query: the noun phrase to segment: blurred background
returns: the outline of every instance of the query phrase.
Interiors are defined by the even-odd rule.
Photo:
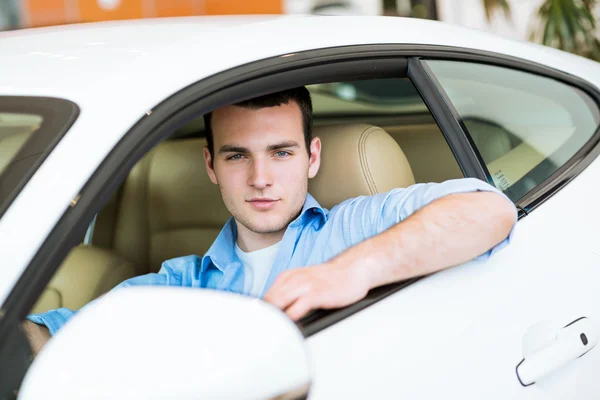
[[[599,61],[600,57],[600,44],[598,40],[597,20],[600,13],[599,0],[0,0],[0,30],[5,30],[93,21],[199,15],[259,14],[309,14],[332,15],[384,15],[434,19],[488,31],[521,40],[528,40],[555,47]]]

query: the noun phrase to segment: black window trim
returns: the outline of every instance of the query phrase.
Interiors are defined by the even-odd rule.
[[[55,147],[68,131],[79,116],[80,108],[73,102],[62,98],[0,95],[0,112],[4,113],[27,114],[39,115],[42,119],[42,124],[36,134],[32,135],[14,156],[15,159],[25,155],[30,156],[30,149],[34,148],[40,152],[31,168],[21,174],[13,175],[6,170],[0,172],[0,187],[7,186],[11,189],[4,198],[0,198],[0,219],[28,182]]]
[[[144,115],[123,137],[102,163],[82,190],[77,205],[67,209],[22,275],[0,311],[0,344],[11,327],[20,322],[31,308],[62,261],[86,230],[88,223],[123,181],[131,167],[148,151],[176,129],[197,116],[212,109],[264,93],[300,84],[317,83],[314,79],[308,81],[306,77],[318,71],[318,76],[328,75],[323,81],[361,79],[377,71],[377,77],[386,77],[385,69],[395,77],[406,76],[408,68],[407,58],[412,57],[478,62],[509,67],[551,77],[582,89],[600,104],[600,92],[586,81],[542,65],[494,53],[442,46],[390,44],[386,45],[358,45],[314,50],[271,58],[243,65],[217,74],[195,83],[169,97],[155,107],[149,115]],[[307,337],[386,297],[420,278],[376,288],[364,300],[340,310],[318,311],[298,324]],[[568,180],[575,176],[574,171],[581,170],[592,161],[600,150],[598,143],[600,136],[597,131],[589,143],[589,151],[579,153],[570,164]],[[545,198],[554,191],[545,187],[539,190],[536,199]],[[445,126],[444,131],[457,133],[455,128]],[[438,114],[439,122],[440,109],[433,108],[432,113]],[[469,141],[457,140],[459,146]],[[337,68],[344,63],[343,73]],[[437,102],[443,105],[443,99]]]

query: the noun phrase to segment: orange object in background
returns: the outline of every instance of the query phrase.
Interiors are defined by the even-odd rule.
[[[283,0],[21,0],[23,4],[21,17],[24,27],[30,27],[83,22],[162,17],[201,15],[261,14],[283,14]]]
[[[173,17],[180,16],[201,15],[206,14],[204,11],[203,0],[172,0],[168,1],[155,1],[155,17]]]
[[[70,22],[67,17],[67,12],[64,0],[23,0],[22,20],[26,26],[39,26],[63,24]]]
[[[143,0],[78,0],[79,16],[79,21],[85,22],[130,19],[137,19],[143,17],[142,8],[142,4]]]
[[[211,15],[236,14],[283,14],[283,0],[232,0],[204,0],[206,14]]]

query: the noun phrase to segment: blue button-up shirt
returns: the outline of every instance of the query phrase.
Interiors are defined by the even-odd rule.
[[[261,296],[262,297],[280,273],[286,270],[323,263],[352,246],[385,230],[406,218],[422,207],[439,198],[449,194],[479,191],[490,191],[498,193],[510,201],[504,194],[488,184],[474,178],[466,178],[437,183],[418,184],[370,196],[362,196],[350,199],[328,210],[321,207],[309,193],[300,215],[290,223],[285,232]],[[139,285],[165,285],[215,289],[245,294],[244,289],[244,268],[234,249],[237,236],[236,222],[231,218],[225,225],[205,256],[189,255],[165,261],[159,272],[131,278],[118,285],[115,289]],[[46,325],[53,336],[76,312],[65,308],[27,316],[33,322]],[[512,231],[505,240],[477,258],[486,258],[507,244],[512,236]],[[517,217],[515,208],[515,222]]]

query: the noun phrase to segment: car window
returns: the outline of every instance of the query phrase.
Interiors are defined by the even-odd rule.
[[[0,112],[0,174],[12,163],[16,161],[15,156],[32,134],[40,128],[43,120],[42,116],[33,114],[15,113],[4,113]]]
[[[52,98],[34,97],[0,97],[0,217],[6,209],[49,152],[60,139],[74,121],[78,113],[77,105],[65,100]]]
[[[427,63],[460,116],[471,138],[487,167],[495,185],[506,193],[513,201],[517,201],[570,160],[575,154],[592,136],[598,128],[600,121],[598,106],[589,95],[579,89],[550,78],[508,68],[468,62],[429,60]]]

